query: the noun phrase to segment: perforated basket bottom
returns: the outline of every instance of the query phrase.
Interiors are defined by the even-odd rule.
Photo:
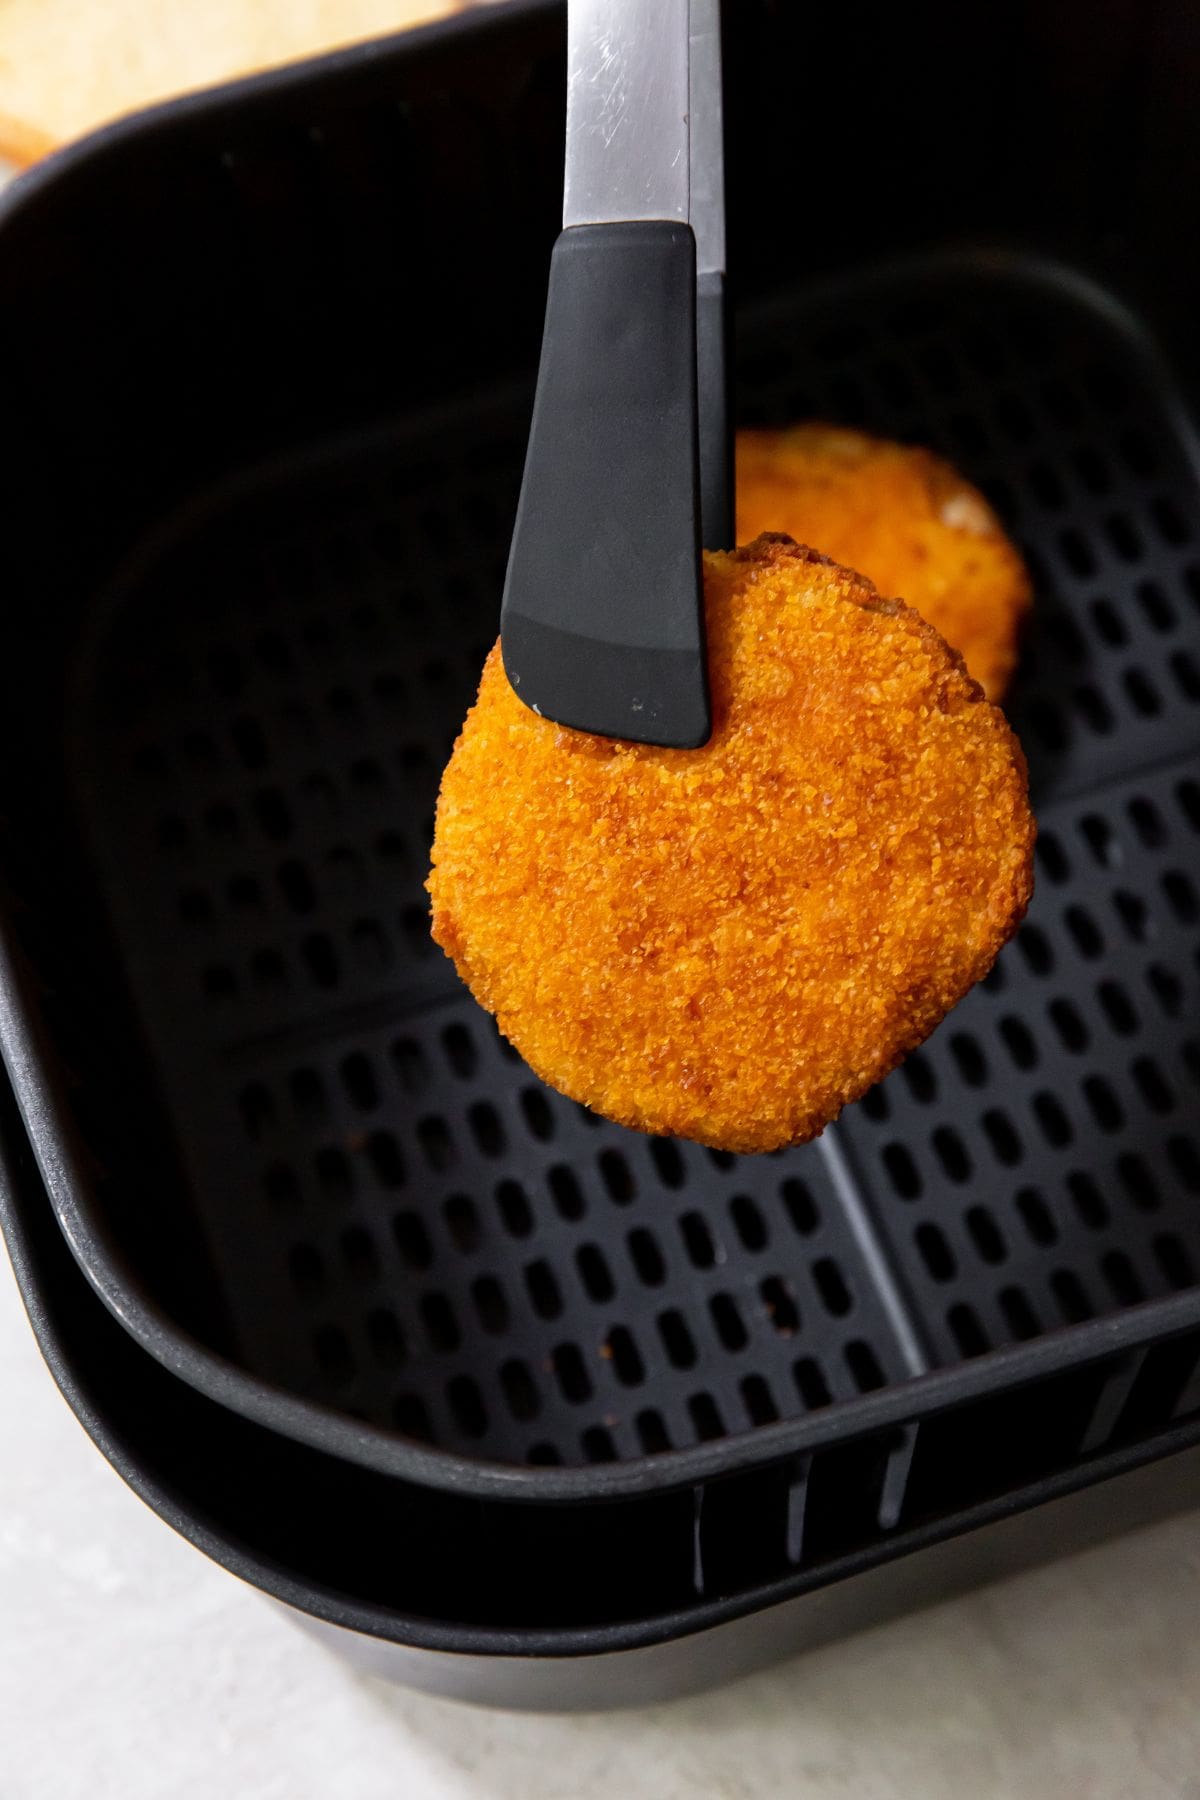
[[[620,1131],[545,1089],[501,1041],[429,939],[423,888],[436,785],[493,632],[528,413],[523,391],[331,448],[212,495],[140,555],[110,596],[77,669],[75,779],[118,938],[247,1367],[296,1391],[451,1448],[513,1461],[601,1461],[721,1437],[1192,1282],[1200,1255],[1200,896],[1192,874],[1200,824],[1200,561],[1195,554],[1196,474],[1167,393],[1140,339],[1086,292],[1030,268],[969,269],[938,262],[774,305],[742,330],[742,417],[759,422],[822,415],[932,444],[957,459],[1004,513],[1034,563],[1039,603],[1012,709],[1030,756],[1042,830],[1039,890],[1029,921],[995,973],[916,1056],[815,1147],[767,1158],[735,1158]]]

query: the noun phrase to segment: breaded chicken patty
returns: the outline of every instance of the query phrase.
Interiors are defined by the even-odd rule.
[[[620,1124],[736,1151],[766,1151],[809,1139],[917,1045],[987,969],[1027,908],[1034,837],[1023,755],[1008,725],[940,636],[915,612],[816,552],[769,534],[737,552],[705,555],[705,591],[715,731],[699,750],[655,749],[574,732],[536,715],[513,694],[495,647],[441,784],[430,880],[434,936],[526,1061],[549,1084]]]
[[[779,431],[742,430],[736,441],[736,506],[738,542],[747,542],[762,531],[784,532],[864,574],[882,594],[905,599],[959,651],[991,700],[1002,699],[1016,662],[1018,627],[1030,603],[1031,587],[1023,561],[985,500],[951,465],[929,451],[814,422]]]

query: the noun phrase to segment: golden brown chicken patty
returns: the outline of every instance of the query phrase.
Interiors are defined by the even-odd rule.
[[[745,543],[762,531],[784,532],[864,574],[883,594],[904,598],[960,652],[991,700],[1001,700],[1016,662],[1018,626],[1031,601],[1030,580],[1021,558],[983,497],[946,462],[928,451],[815,422],[780,431],[739,431],[736,444],[737,541]]]
[[[864,579],[781,537],[764,536],[744,549],[704,557],[714,730],[700,750],[667,750],[604,739],[555,726],[516,699],[495,648],[441,784],[430,881],[434,936],[530,1066],[551,1085],[619,1123],[738,1151],[764,1151],[810,1138],[917,1044],[990,966],[1029,902],[1033,835],[1024,759],[1010,728],[936,632],[903,603],[882,599]]]

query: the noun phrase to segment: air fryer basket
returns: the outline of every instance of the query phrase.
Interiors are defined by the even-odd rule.
[[[931,1042],[817,1146],[775,1157],[740,1158],[645,1138],[606,1123],[540,1085],[479,1012],[430,938],[423,884],[437,781],[488,647],[524,443],[524,388],[258,469],[190,506],[116,575],[73,667],[69,768],[231,1322],[236,1360],[278,1386],[448,1449],[514,1463],[620,1460],[748,1431],[917,1372],[1192,1284],[1200,1248],[1195,860],[1200,661],[1194,629],[1196,474],[1147,347],[1087,289],[1020,260],[990,268],[934,257],[771,304],[742,327],[742,417],[835,417],[936,444],[963,464],[1007,514],[1036,570],[1039,607],[1012,709],[1029,754],[1042,833],[1038,899],[995,973]]]
[[[384,1470],[430,1542],[429,1493],[461,1537],[446,1593],[470,1570],[479,1618],[546,1630],[654,1620],[659,1636],[773,1599],[1187,1444],[1200,1428],[1200,885],[1200,562],[1196,458],[1174,328],[1191,270],[1164,285],[1160,210],[1129,195],[1101,222],[1085,188],[1066,229],[1053,205],[1107,116],[1092,90],[1058,101],[1030,150],[998,91],[972,106],[946,87],[955,144],[906,106],[954,57],[937,8],[918,9],[865,72],[877,143],[894,143],[883,191],[857,186],[859,142],[815,199],[813,235],[780,232],[797,158],[780,84],[798,26],[764,0],[730,10],[731,218],[744,295],[738,325],[738,416],[748,422],[822,416],[931,444],[956,460],[996,503],[1031,559],[1038,600],[1010,710],[1028,751],[1041,832],[1035,905],[994,974],[899,1071],[809,1149],[754,1160],[622,1132],[547,1091],[504,1045],[429,939],[423,885],[436,784],[492,635],[527,421],[561,145],[561,21],[554,6],[520,7],[166,109],[29,180],[0,225],[0,303],[29,350],[14,378],[20,452],[7,467],[4,874],[10,898],[3,1049],[48,1188],[73,1250],[126,1329],[188,1385],[361,1480]],[[1150,183],[1173,113],[1149,101],[1182,23],[1164,8],[1138,40],[1146,102],[1140,170]],[[1051,32],[996,9],[996,51],[1052,88],[1063,66]],[[72,325],[81,291],[96,301],[86,341]],[[971,191],[972,242],[947,211]],[[1127,302],[1151,315],[1173,373]],[[1131,50],[1088,51],[1114,75]],[[832,53],[839,24],[808,21]]]

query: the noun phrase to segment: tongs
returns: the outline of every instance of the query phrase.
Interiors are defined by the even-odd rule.
[[[568,68],[564,227],[553,248],[538,383],[501,614],[503,664],[518,697],[544,716],[582,731],[654,745],[697,748],[711,735],[700,547],[727,548],[731,542],[732,501],[725,370],[724,209],[719,0],[568,0]]]

